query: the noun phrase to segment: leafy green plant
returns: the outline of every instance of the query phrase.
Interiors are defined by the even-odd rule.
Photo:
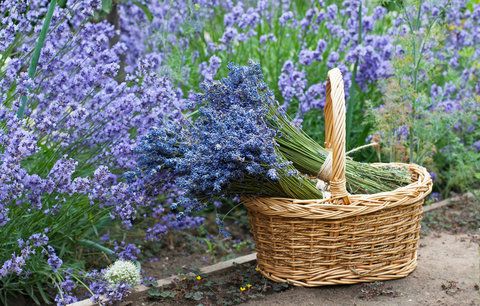
[[[381,89],[384,94],[383,105],[370,104],[370,113],[377,130],[372,140],[382,143],[383,157],[388,161],[397,161],[418,163],[430,169],[439,191],[446,197],[451,191],[464,191],[476,185],[478,181],[475,177],[479,170],[480,153],[475,143],[479,136],[477,119],[480,114],[478,103],[479,97],[474,85],[478,78],[475,74],[465,79],[465,75],[471,69],[478,69],[469,45],[452,47],[459,50],[457,54],[450,53],[452,39],[459,31],[468,37],[473,30],[467,26],[458,29],[452,26],[455,15],[446,15],[448,10],[461,11],[457,14],[467,14],[458,8],[451,7],[452,3],[448,3],[441,9],[434,10],[421,1],[405,2],[401,7],[401,18],[407,20],[408,28],[397,33],[397,39],[402,49],[402,55],[393,61],[394,75],[381,83]],[[449,59],[452,65],[445,64]]]

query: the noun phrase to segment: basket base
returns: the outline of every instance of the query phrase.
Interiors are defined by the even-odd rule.
[[[352,267],[346,268],[337,267],[330,269],[325,269],[318,271],[317,276],[313,276],[308,280],[304,280],[304,272],[299,270],[298,275],[303,275],[303,276],[295,280],[291,271],[285,275],[281,275],[277,273],[271,273],[265,270],[259,265],[257,269],[263,276],[273,281],[287,283],[297,286],[306,287],[315,287],[331,285],[342,285],[391,280],[403,278],[407,276],[414,271],[417,265],[417,259],[415,255],[415,258],[408,262],[400,265],[391,265],[380,267],[375,267],[369,270],[358,271]]]

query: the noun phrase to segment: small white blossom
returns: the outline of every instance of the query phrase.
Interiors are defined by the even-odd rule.
[[[140,272],[136,265],[130,261],[118,260],[106,270],[104,276],[107,281],[112,285],[116,285],[121,283],[125,283],[133,287],[139,284],[141,279]]]

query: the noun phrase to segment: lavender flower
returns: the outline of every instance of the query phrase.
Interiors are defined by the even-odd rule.
[[[321,56],[324,53],[327,47],[327,42],[325,40],[321,39],[320,39],[317,44],[316,52],[317,51]]]
[[[274,34],[272,33],[268,33],[270,34],[265,34],[261,35],[260,40],[259,38],[259,42],[262,46],[263,45],[268,41],[272,41],[272,42],[276,41],[276,38]]]
[[[327,60],[327,64],[329,68],[333,68],[336,64],[340,57],[338,53],[334,51],[332,51],[329,55]]]
[[[112,284],[104,277],[106,270],[98,271],[99,270],[94,270],[86,274],[86,278],[88,281],[88,285],[90,290],[93,294],[90,298],[94,303],[105,302],[105,301],[110,302],[120,301],[128,295],[131,289],[131,285],[121,282],[117,284]]]
[[[27,241],[20,239],[16,242],[21,249],[18,253],[12,253],[11,258],[5,261],[0,269],[0,278],[4,277],[10,274],[15,273],[16,275],[20,275],[25,272],[23,269],[30,257],[36,253],[36,249],[40,249],[46,246],[49,251],[52,250],[52,256],[49,256],[49,259],[53,258],[51,262],[55,267],[59,267],[61,264],[61,260],[55,254],[53,248],[47,244],[49,240],[47,236],[43,233],[36,233],[31,235]]]
[[[402,126],[401,126],[397,129],[395,135],[396,133],[397,138],[399,138],[399,140],[405,140],[407,139],[409,134],[409,130],[408,126],[404,125]]]
[[[62,266],[63,262],[56,254],[55,250],[51,246],[47,246],[47,250],[48,251],[44,252],[48,254],[48,258],[47,262],[48,264],[52,269],[55,272]]]
[[[295,96],[296,97],[302,100],[307,83],[305,73],[302,72],[295,69],[293,62],[288,61],[283,64],[282,71],[278,83],[279,88],[282,94],[284,101],[283,107],[286,108],[292,100]]]
[[[474,142],[472,146],[473,148],[476,152],[480,152],[480,140],[478,140]]]
[[[224,45],[228,45],[238,36],[238,32],[236,29],[236,28],[231,27],[227,27],[221,39],[220,40]]]
[[[294,15],[293,12],[289,11],[287,11],[280,16],[279,21],[282,26],[284,26],[288,23],[287,22],[294,19]]]
[[[312,64],[314,60],[316,60],[319,56],[318,51],[304,50],[302,50],[299,55],[299,62],[304,65],[308,66]]]
[[[213,81],[214,76],[216,75],[218,70],[220,67],[221,63],[221,59],[215,55],[210,58],[208,65],[205,62],[201,63],[199,69],[201,74],[204,78],[205,81]]]
[[[77,297],[73,295],[75,293],[73,292],[76,287],[76,283],[72,280],[71,275],[72,271],[71,270],[67,270],[65,274],[65,278],[60,284],[61,293],[60,291],[55,297],[55,302],[59,305],[67,305],[78,301]]]
[[[307,112],[312,109],[322,109],[325,105],[325,83],[320,83],[318,84],[314,84],[308,88],[303,97],[300,101],[301,102],[299,106],[300,108],[298,114],[301,115]]]
[[[225,229],[225,225],[222,219],[220,219],[217,215],[216,221],[215,219],[219,232],[219,234],[223,236],[225,238],[229,238],[231,237],[231,233],[227,230]]]
[[[140,254],[140,249],[136,246],[135,245],[130,243],[128,244],[123,241],[119,243],[118,244],[115,240],[114,245],[114,250],[117,254],[119,259],[124,260],[137,260],[138,255]]]
[[[442,198],[441,194],[438,192],[432,192],[429,198],[434,202],[437,202],[441,200]]]

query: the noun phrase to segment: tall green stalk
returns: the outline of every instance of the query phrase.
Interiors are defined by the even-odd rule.
[[[32,79],[34,79],[40,56],[42,48],[43,48],[46,37],[57,2],[56,0],[51,0],[48,9],[47,13],[45,16],[43,25],[32,56],[28,71],[28,76]],[[28,101],[26,96],[21,96],[21,103],[17,113],[17,118],[22,118],[24,115],[25,109],[27,105]]]
[[[352,75],[352,83],[349,92],[349,99],[347,104],[346,121],[346,143],[349,144],[350,142],[352,131],[353,114],[355,110],[356,94],[358,91],[358,86],[356,83],[356,78],[358,67],[358,58],[355,62]],[[358,25],[358,44],[361,44],[362,40],[362,2],[360,2],[358,16],[359,16]]]
[[[422,25],[422,1],[418,1],[417,8],[417,12],[415,20],[411,21],[408,14],[407,9],[405,5],[402,6],[404,14],[408,24],[412,37],[412,46],[413,68],[412,74],[413,76],[413,87],[415,100],[414,98],[411,106],[412,108],[410,118],[409,133],[408,137],[409,141],[409,159],[410,163],[415,163],[415,129],[414,127],[417,114],[417,100],[419,89],[419,85],[418,76],[421,66],[422,57],[426,41],[430,34],[432,28],[440,17],[436,17],[427,27],[425,33],[417,44],[417,34]],[[445,8],[449,6],[450,2],[446,3]]]
[[[414,163],[414,145],[415,135],[414,124],[416,113],[416,99],[414,99],[412,104],[411,119],[411,123],[409,129],[409,158],[411,163]],[[413,82],[413,86],[416,94],[418,91],[418,81],[417,83],[420,59],[417,62],[417,49],[416,40],[414,36],[412,48],[414,61]],[[413,33],[419,29],[421,24],[421,13],[422,5],[421,1],[418,2],[416,25],[414,30],[412,26]],[[421,52],[419,57],[421,58]]]

